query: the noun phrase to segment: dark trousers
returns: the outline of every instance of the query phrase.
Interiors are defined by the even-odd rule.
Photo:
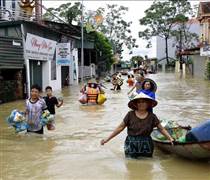
[[[27,132],[39,134],[44,134],[44,129],[42,125],[42,128],[38,131],[31,131],[27,129]]]
[[[154,145],[151,137],[149,136],[132,136],[128,135],[125,141],[125,146],[124,148],[125,152],[125,156],[129,158],[136,158],[134,159],[141,157],[152,157],[154,149]]]
[[[121,88],[118,84],[116,90],[121,90]]]

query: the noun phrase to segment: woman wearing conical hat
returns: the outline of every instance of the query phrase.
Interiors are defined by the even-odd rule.
[[[131,158],[148,157],[152,157],[154,147],[152,139],[150,135],[155,127],[157,127],[164,136],[166,136],[169,141],[173,144],[173,139],[169,134],[161,125],[159,120],[156,115],[151,112],[148,111],[149,108],[153,108],[157,105],[157,101],[147,95],[143,93],[140,93],[133,99],[128,103],[128,107],[132,109],[132,111],[129,111],[120,124],[110,135],[108,138],[104,139],[101,141],[101,145],[103,145],[109,141],[120,133],[127,127],[127,137],[125,141],[124,152],[125,150],[125,156]]]
[[[147,95],[154,99],[155,99],[155,93],[157,89],[157,84],[153,80],[149,78],[145,78],[143,82],[142,83],[142,88],[136,92],[138,93],[138,94],[142,92]]]

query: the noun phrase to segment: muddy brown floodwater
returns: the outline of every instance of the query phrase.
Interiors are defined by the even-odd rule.
[[[104,146],[100,146],[100,140],[108,135],[122,120],[128,109],[127,105],[128,99],[127,97],[128,87],[124,84],[121,92],[112,92],[110,83],[105,85],[108,87],[107,94],[108,100],[103,106],[81,106],[78,101],[80,87],[76,86],[64,89],[62,92],[56,92],[56,96],[63,96],[65,102],[62,108],[57,109],[56,130],[51,132],[45,130],[44,136],[38,136],[21,134],[16,135],[12,129],[8,127],[4,120],[11,110],[17,108],[24,109],[24,101],[19,101],[0,105],[0,179],[4,180],[9,179],[21,180],[26,179],[95,179],[130,179],[159,180],[179,180],[183,179],[198,180],[206,180],[210,179],[210,162],[189,161],[178,157],[174,155],[166,154],[156,149],[155,150],[153,159],[131,160],[125,158],[123,147],[126,131],[121,134]],[[198,123],[206,119],[210,118],[210,82],[189,77],[183,78],[172,73],[160,73],[155,75],[150,75],[158,84],[157,98],[159,103],[153,112],[161,119],[165,119],[174,120],[183,125],[189,125],[194,126]]]

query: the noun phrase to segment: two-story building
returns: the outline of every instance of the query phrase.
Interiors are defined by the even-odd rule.
[[[2,80],[1,83],[2,89],[1,87],[0,100],[5,101],[22,98],[25,94],[29,93],[30,86],[33,84],[38,84],[44,90],[45,87],[49,85],[55,90],[61,90],[62,86],[65,85],[67,76],[68,76],[68,84],[73,84],[75,79],[78,83],[78,69],[77,72],[76,79],[71,74],[74,64],[61,64],[57,62],[56,57],[56,46],[60,43],[69,43],[71,49],[70,55],[70,59],[78,64],[78,55],[77,50],[74,46],[74,39],[66,34],[64,34],[53,29],[37,23],[29,21],[6,21],[0,23],[0,72]],[[8,96],[4,93],[11,94]]]
[[[8,2],[0,0],[0,74],[0,103],[22,98],[28,96],[30,88],[32,84],[37,84],[42,87],[42,90],[49,85],[55,90],[60,90],[65,85],[70,85],[77,84],[82,75],[81,72],[83,67],[83,78],[90,78],[96,76],[96,53],[94,49],[94,39],[91,39],[91,34],[84,33],[84,66],[81,68],[81,27],[42,20],[40,14],[41,10],[29,1],[16,0]],[[16,9],[10,6],[12,2],[21,7],[20,11],[16,5]],[[5,12],[10,12],[10,17],[6,19]],[[18,11],[24,13],[15,14]],[[21,2],[22,4],[18,3],[16,2]]]
[[[193,61],[195,69],[197,66],[198,70],[197,71],[195,70],[196,73],[200,75],[200,77],[206,78],[206,77],[208,73],[210,74],[210,72],[208,72],[207,71],[207,66],[210,62],[210,2],[206,1],[208,2],[200,2],[199,6],[198,15],[197,19],[199,20],[201,26],[200,39],[200,54],[195,57]]]
[[[156,55],[158,64],[162,65],[164,68],[166,64],[166,58],[165,60],[166,55],[165,50],[166,46],[165,43],[165,39],[164,39],[161,37],[157,36],[156,39],[156,50],[157,54]],[[168,41],[168,55],[171,61],[172,60],[176,60],[177,58],[177,48],[176,39],[174,38],[169,38]],[[186,26],[189,31],[189,32],[197,34],[199,37],[201,29],[200,24],[198,20],[194,18],[195,19],[190,19],[187,23],[186,21]],[[177,29],[178,25],[174,25],[173,30]],[[196,41],[194,42],[192,42],[196,45],[198,42]]]

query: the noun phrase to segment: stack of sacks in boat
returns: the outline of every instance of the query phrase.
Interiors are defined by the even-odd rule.
[[[163,120],[162,119],[161,124],[169,133],[176,141],[181,142],[186,142],[185,134],[182,129],[179,128],[180,126],[177,122],[169,120]],[[161,134],[158,135],[160,136],[156,137],[160,140],[166,140],[165,136],[164,136]]]
[[[202,123],[193,128],[192,128],[185,133],[181,128],[176,128],[180,126],[175,122],[173,121],[162,121],[161,123],[167,130],[173,138],[177,141],[182,143],[189,142],[197,142],[210,141],[210,120],[207,120]],[[160,134],[157,138],[160,140],[167,140]]]

